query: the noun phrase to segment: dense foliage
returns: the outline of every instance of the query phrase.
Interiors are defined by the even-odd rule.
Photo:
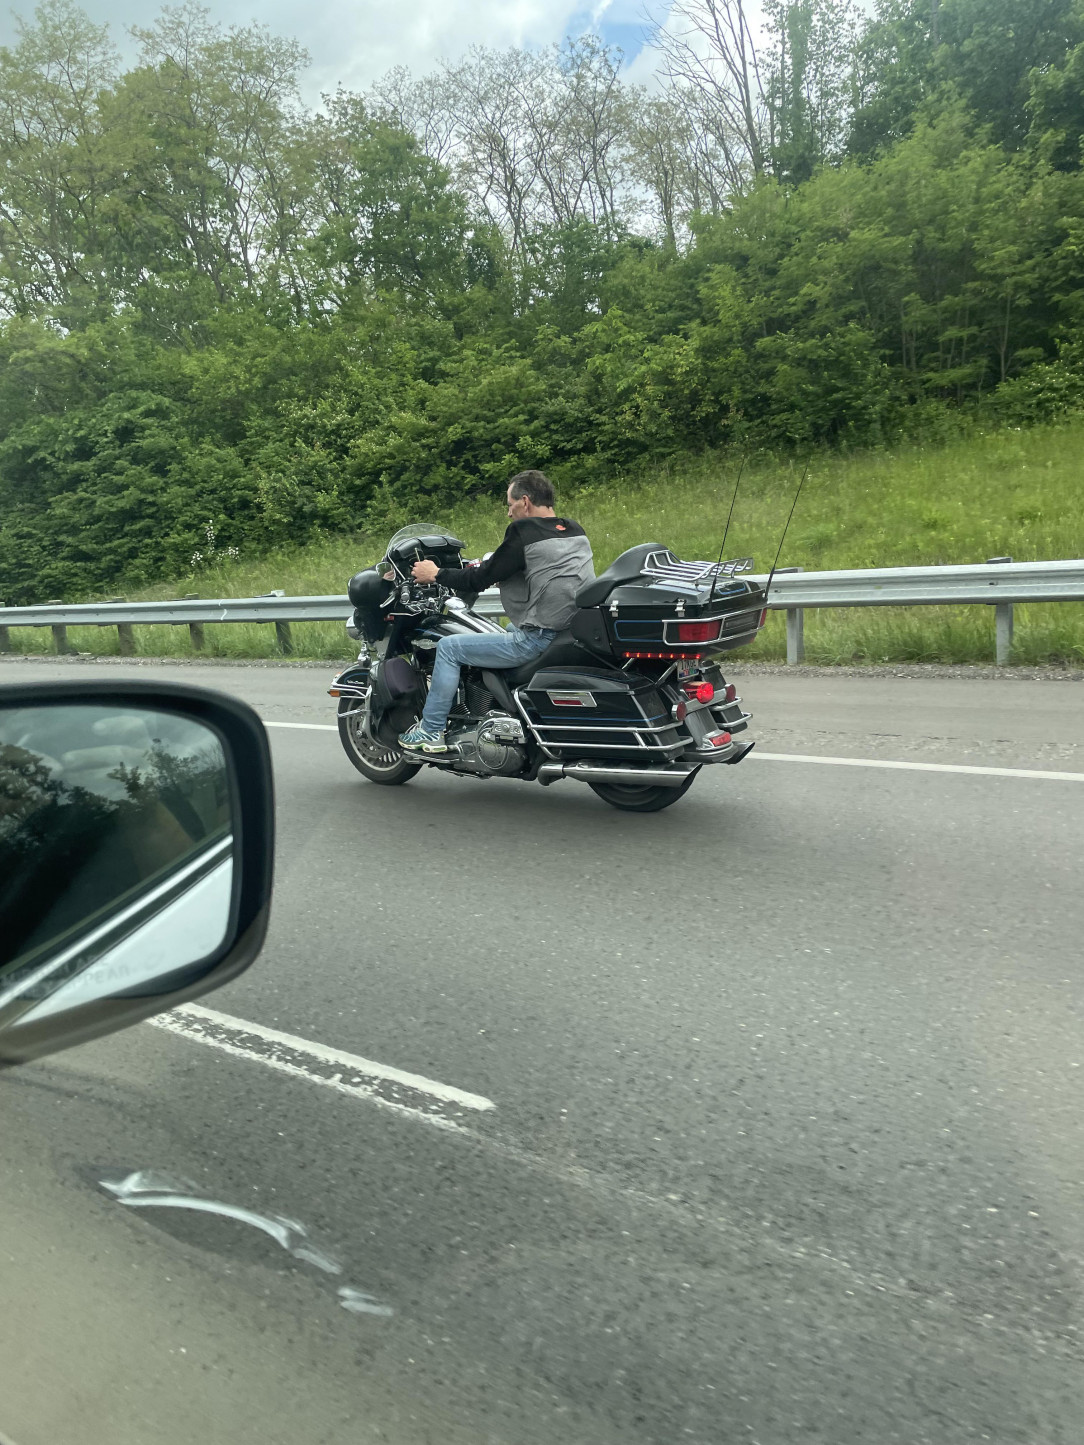
[[[839,0],[770,5],[767,38],[755,42],[735,0],[683,0],[690,29],[730,16],[714,55],[673,28],[657,40],[665,83],[651,96],[622,85],[615,56],[589,37],[543,55],[480,53],[429,78],[394,73],[365,98],[340,91],[313,114],[297,98],[302,52],[261,29],[221,31],[197,9],[167,10],[140,34],[140,63],[122,72],[104,32],[63,0],[50,0],[0,64],[0,599],[19,604],[180,575],[230,547],[246,552],[362,527],[501,487],[512,470],[540,465],[564,481],[615,477],[646,461],[711,447],[861,446],[933,431],[974,410],[1019,424],[1084,404],[1084,357],[1078,337],[1084,296],[1084,2],[1063,0],[885,0],[862,22]],[[760,53],[755,94],[730,86],[726,34]]]

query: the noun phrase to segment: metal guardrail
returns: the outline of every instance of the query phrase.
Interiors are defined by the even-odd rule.
[[[1010,662],[1013,631],[1013,603],[1084,601],[1084,559],[1019,563],[1007,558],[993,558],[984,564],[944,567],[921,567],[809,572],[796,568],[777,571],[773,579],[768,606],[787,614],[787,661],[796,664],[804,659],[804,612],[806,608],[944,605],[993,605],[996,616],[996,655],[999,666]],[[71,626],[117,626],[121,654],[134,653],[134,625],[188,625],[195,650],[204,646],[204,627],[210,623],[274,623],[280,651],[287,655],[293,651],[290,623],[346,619],[352,609],[346,595],[290,597],[278,592],[252,598],[201,599],[191,594],[176,600],[130,602],[122,598],[100,603],[68,605],[56,601],[32,607],[0,608],[0,651],[9,651],[11,627],[50,627],[58,653],[71,652],[66,629]],[[476,610],[488,615],[501,616],[500,596],[495,590],[480,595]],[[749,579],[765,583],[766,573]]]
[[[998,666],[1010,663],[1014,628],[1013,603],[1084,601],[1084,559],[1013,563],[1012,557],[993,557],[983,564],[808,572],[800,568],[780,569],[773,578],[769,606],[787,613],[787,661],[793,665],[804,660],[804,609],[811,608],[875,606],[992,605],[995,609],[996,660]]]

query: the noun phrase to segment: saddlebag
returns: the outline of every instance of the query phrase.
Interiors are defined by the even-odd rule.
[[[600,754],[634,756],[646,762],[676,757],[689,744],[672,717],[669,703],[660,695],[655,681],[642,675],[601,667],[593,669],[545,668],[534,674],[529,683],[516,692],[536,741],[551,757],[589,759]]]
[[[403,657],[392,657],[386,659],[373,675],[371,726],[374,736],[389,745],[419,717],[425,702],[425,691],[422,677],[415,667]]]

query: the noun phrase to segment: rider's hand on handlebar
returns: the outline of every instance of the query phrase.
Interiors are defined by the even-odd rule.
[[[427,584],[435,582],[439,570],[436,564],[430,560],[420,560],[413,565],[412,574],[416,581]]]

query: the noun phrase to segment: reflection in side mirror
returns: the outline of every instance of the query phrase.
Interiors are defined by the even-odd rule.
[[[261,722],[243,703],[203,690],[135,682],[91,692],[75,683],[0,688],[0,1064],[18,1062],[99,1035],[205,993],[236,975],[256,956],[266,930],[273,849],[269,750]]]

